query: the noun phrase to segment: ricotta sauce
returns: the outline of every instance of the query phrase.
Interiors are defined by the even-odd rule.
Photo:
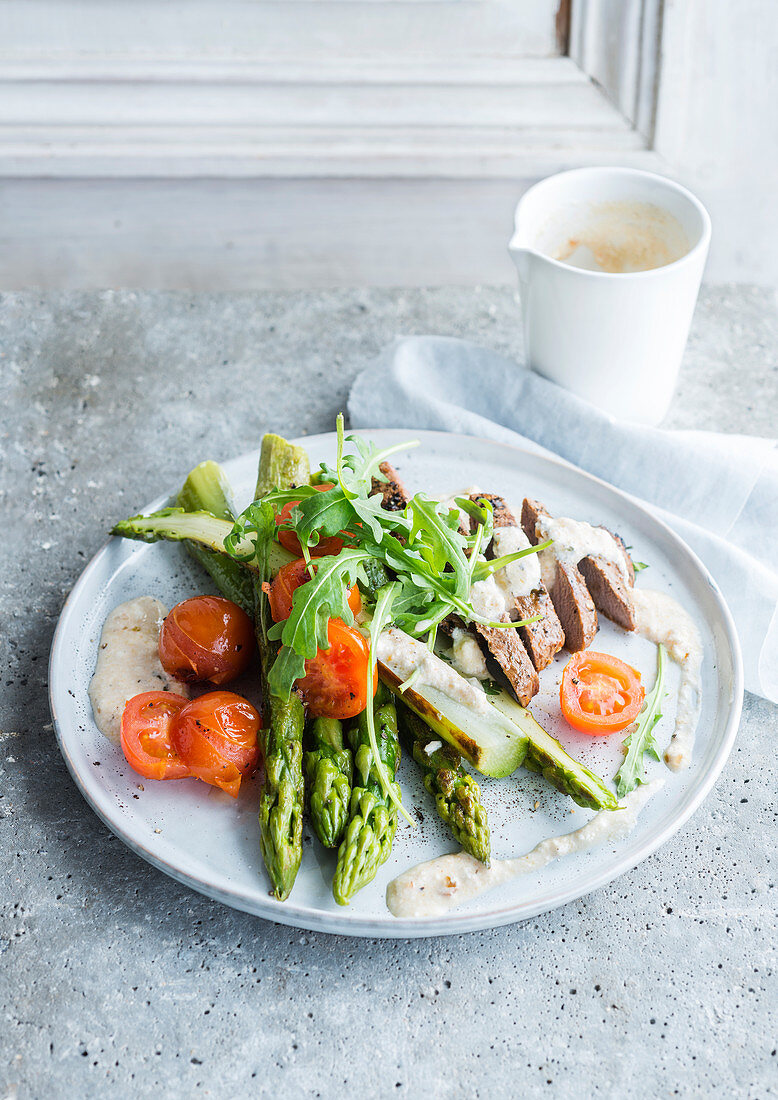
[[[494,575],[497,583],[514,597],[526,596],[539,587],[541,580],[541,570],[538,553],[533,553],[506,566]],[[495,528],[493,535],[492,546],[493,557],[502,557],[528,548],[532,545],[522,529],[517,526]],[[518,615],[514,606],[512,618],[516,619]]]
[[[487,620],[500,621],[509,616],[513,600],[498,583],[496,575],[492,574],[485,579],[474,583],[470,589],[469,598],[471,604],[476,613]]]
[[[636,619],[636,631],[655,643],[664,645],[669,655],[681,668],[681,680],[679,685],[675,729],[669,745],[664,754],[665,764],[675,772],[688,766],[691,761],[695,733],[700,711],[701,673],[703,650],[700,632],[689,614],[674,598],[662,592],[635,588],[632,593]]]
[[[537,552],[510,564],[472,585],[470,592],[470,602],[477,613],[485,618],[499,621],[509,619],[517,622],[519,615],[515,599],[527,595],[539,586],[541,581],[541,564]],[[503,556],[527,548],[531,545],[521,529],[516,526],[495,529],[492,545],[495,556]]]
[[[493,860],[488,868],[465,851],[440,857],[409,869],[390,882],[386,892],[387,907],[395,917],[412,919],[438,916],[520,875],[539,870],[556,859],[622,839],[633,830],[639,813],[654,793],[662,787],[664,781],[655,779],[637,788],[625,797],[618,811],[600,811],[578,830],[542,841],[527,854],[508,860]]]
[[[189,697],[190,693],[188,687],[169,676],[162,667],[158,652],[159,630],[168,610],[157,598],[142,596],[121,604],[112,610],[106,619],[100,639],[96,669],[89,686],[89,696],[96,725],[106,737],[117,745],[120,739],[122,714],[127,701],[135,695],[150,691],[173,691]]]
[[[589,556],[600,557],[615,565],[622,574],[625,580],[629,583],[629,572],[624,553],[614,537],[605,529],[565,517],[553,518],[540,516],[537,523],[537,532],[541,541],[552,538],[554,545],[540,555],[544,578],[550,573],[553,578],[554,569],[550,567],[557,561],[575,566],[584,558]]]
[[[431,652],[427,645],[411,637],[396,627],[390,627],[382,632],[377,643],[377,658],[404,682],[419,669],[416,681],[419,685],[436,689],[452,699],[479,713],[489,713],[490,706],[485,692],[471,683],[462,676],[448,663]]]
[[[457,627],[451,632],[452,648],[451,654],[453,667],[461,676],[480,680],[489,678],[486,662],[480,646],[476,638],[466,630]]]

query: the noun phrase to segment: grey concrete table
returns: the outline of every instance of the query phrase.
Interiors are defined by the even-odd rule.
[[[329,430],[358,368],[397,332],[465,335],[514,354],[521,346],[515,299],[506,289],[229,295],[134,293],[8,295],[0,302],[0,387],[2,391],[2,564],[0,596],[5,687],[0,701],[2,922],[0,930],[0,1094],[21,1100],[115,1096],[452,1097],[765,1097],[777,1091],[774,761],[778,710],[748,697],[738,743],[718,786],[691,823],[644,865],[588,898],[521,925],[459,937],[404,942],[357,940],[294,931],[221,907],[176,884],[135,857],[105,829],[77,793],[57,752],[48,711],[45,662],[62,601],[112,523],[180,479],[196,457],[226,458],[254,446],[267,428],[293,435]],[[769,291],[722,288],[703,293],[670,423],[771,435],[778,424],[778,310]]]

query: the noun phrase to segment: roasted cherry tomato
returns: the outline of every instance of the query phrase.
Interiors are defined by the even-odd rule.
[[[172,741],[172,732],[181,710],[190,702],[187,698],[176,693],[156,691],[143,693],[133,697],[125,705],[121,725],[121,747],[128,762],[133,769],[145,778],[163,780],[184,778],[191,774],[189,768],[181,759]]]
[[[272,582],[266,590],[269,596],[271,614],[275,622],[283,621],[289,618],[292,608],[293,594],[296,589],[311,579],[305,560],[301,558],[282,567]],[[361,595],[356,585],[349,590],[348,604],[355,616],[361,608]]]
[[[622,730],[635,720],[643,705],[645,694],[638,671],[612,655],[585,650],[576,654],[565,667],[560,690],[560,703],[565,718],[575,729],[596,736],[606,735]]]
[[[343,539],[337,536],[327,536],[320,539],[318,544],[309,548],[309,552],[312,557],[319,557],[339,554],[343,547],[344,543]],[[281,527],[278,532],[278,540],[282,546],[297,557],[302,556],[302,548],[297,534],[291,529]],[[291,511],[301,501],[289,501],[276,516],[276,524],[291,523]],[[313,487],[318,491],[323,492],[332,488],[334,483],[324,483]]]
[[[306,676],[296,682],[311,716],[344,719],[356,716],[365,708],[367,701],[367,684],[369,660],[369,643],[358,629],[346,626],[340,619],[331,619],[328,626],[329,650],[320,649],[315,657],[306,661]],[[373,693],[377,685],[377,673],[373,670]]]
[[[219,686],[231,682],[244,671],[250,662],[254,646],[253,624],[244,611],[234,603],[222,597],[208,595],[190,598],[176,605],[164,620],[159,639],[159,654],[162,665],[170,675],[183,682],[210,682]]]
[[[251,774],[258,764],[260,753],[257,736],[261,723],[259,714],[247,700],[231,692],[218,691],[203,695],[187,704],[179,714],[172,733],[173,745],[188,768],[188,773],[237,797],[242,778]]]

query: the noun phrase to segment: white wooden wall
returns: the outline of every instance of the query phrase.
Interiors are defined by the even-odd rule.
[[[714,224],[707,280],[749,281],[778,287],[778,2],[769,0],[665,0],[662,70],[656,113],[654,147],[679,178],[696,191],[709,208]]]
[[[711,276],[778,280],[776,252],[758,239],[743,249],[744,209],[737,246],[716,206],[743,182],[755,208],[769,215],[766,187],[747,174],[765,125],[742,128],[740,110],[726,100],[729,87],[757,106],[770,90],[775,105],[775,66],[765,82],[755,81],[745,55],[764,61],[776,43],[775,8],[766,0],[743,0],[733,8],[751,10],[748,34],[725,0],[574,0],[569,57],[559,55],[556,0],[0,0],[0,286],[288,287],[357,284],[466,284],[512,280],[505,251],[513,206],[524,188],[546,173],[581,163],[628,163],[661,169],[691,181],[711,203],[716,229]],[[698,100],[699,87],[721,108],[715,123]],[[730,48],[718,41],[719,25],[736,43]],[[740,155],[736,165],[726,155],[732,142]]]

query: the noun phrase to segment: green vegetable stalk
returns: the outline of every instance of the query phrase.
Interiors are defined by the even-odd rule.
[[[302,735],[304,716],[302,702],[295,693],[286,703],[266,694],[265,723],[262,735],[265,758],[265,777],[259,805],[260,843],[261,852],[276,898],[284,901],[292,890],[302,856],[303,783],[302,774]]]
[[[267,595],[262,591],[261,581],[271,579],[266,543],[258,548],[260,571],[255,583],[256,611],[255,622],[262,667],[264,694],[264,721],[262,733],[265,765],[265,779],[260,797],[259,814],[261,852],[276,897],[284,901],[291,891],[302,859],[302,828],[304,793],[302,762],[302,744],[304,724],[304,710],[300,698],[293,690],[286,701],[268,691],[268,680],[279,647],[267,636],[272,623]],[[265,436],[262,446],[257,485],[257,497],[269,486],[286,488],[308,478],[307,458],[302,451],[276,436]]]
[[[206,512],[215,517],[233,524],[235,519],[229,484],[221,467],[215,461],[202,462],[190,472],[177,498],[177,505],[187,513]],[[191,539],[185,542],[186,549],[192,558],[205,568],[222,594],[237,604],[252,617],[254,613],[254,596],[252,580],[246,569],[224,553],[209,548]]]
[[[420,717],[403,704],[398,704],[398,722],[402,740],[412,753],[414,760],[422,770],[424,786],[434,798],[438,815],[448,825],[458,844],[476,858],[487,865],[490,861],[490,837],[486,811],[481,801],[481,793],[477,783],[462,767],[459,754],[430,730]]]
[[[275,489],[284,490],[303,485],[308,485],[310,478],[310,468],[308,456],[304,449],[291,443],[277,435],[269,433],[262,438],[258,477],[255,492],[255,501]]]
[[[353,756],[350,748],[344,747],[342,724],[336,719],[318,717],[311,722],[309,734],[310,747],[303,757],[307,797],[312,828],[323,845],[328,848],[338,847],[348,822],[353,768]]]
[[[336,869],[333,881],[333,896],[338,904],[347,905],[357,892],[370,882],[390,854],[397,824],[397,810],[382,790],[370,742],[366,710],[359,717],[348,733],[354,753],[354,784],[352,792],[348,827],[339,849]],[[396,710],[393,701],[385,701],[381,687],[373,705],[379,753],[390,782],[394,777],[400,756]],[[393,785],[398,803],[400,798],[399,786]]]

